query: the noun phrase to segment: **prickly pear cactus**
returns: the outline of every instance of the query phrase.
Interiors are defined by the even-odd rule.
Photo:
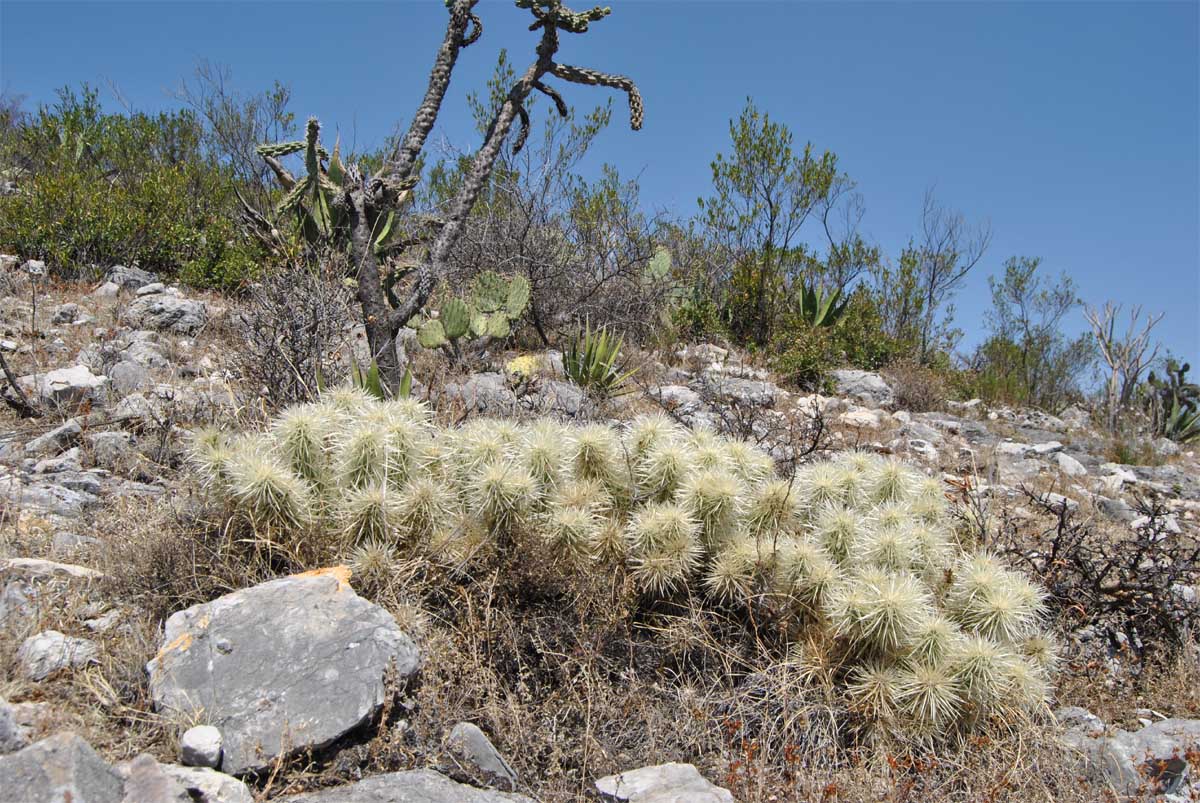
[[[451,299],[443,308],[439,319],[443,326],[445,337],[451,340],[456,340],[467,334],[470,323],[470,311],[466,303],[459,299]]]
[[[424,348],[429,349],[437,348],[445,345],[449,342],[446,335],[442,322],[436,319],[432,319],[425,322],[418,331],[417,339],[419,344]]]
[[[505,305],[509,292],[509,284],[499,275],[491,271],[486,271],[476,277],[473,290],[474,306],[482,312],[491,313],[498,311]]]
[[[418,341],[424,348],[437,348],[453,344],[463,337],[495,339],[505,339],[511,335],[513,323],[523,315],[530,301],[531,289],[528,281],[523,275],[507,279],[492,271],[487,271],[478,275],[473,282],[470,302],[456,298],[449,301],[443,306],[436,321],[409,322],[409,326],[418,331]]]
[[[523,276],[516,276],[509,282],[504,311],[510,320],[516,320],[523,314],[530,300],[530,286],[528,280]]]
[[[508,317],[502,312],[497,312],[488,316],[485,334],[489,337],[495,339],[503,339],[508,337],[511,333],[511,326]]]

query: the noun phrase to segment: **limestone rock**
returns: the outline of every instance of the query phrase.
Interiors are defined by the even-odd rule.
[[[188,729],[181,738],[180,745],[180,760],[186,766],[215,768],[221,764],[222,743],[221,732],[215,727],[207,725],[200,725]]]
[[[108,377],[94,374],[86,365],[76,365],[71,367],[53,370],[43,374],[25,376],[17,379],[25,391],[33,394],[42,404],[53,407],[73,407],[88,401],[96,403],[104,401],[104,392],[110,383]]]
[[[1180,791],[1189,780],[1188,754],[1200,745],[1200,719],[1168,719],[1150,724],[1136,731],[1117,730],[1107,733],[1097,718],[1078,716],[1064,734],[1064,741],[1082,754],[1085,772],[1101,783],[1111,784],[1120,795],[1140,795],[1144,793],[1172,794]]]
[[[114,298],[119,294],[120,286],[114,282],[110,281],[105,281],[98,286],[90,295],[94,298]]]
[[[855,369],[845,369],[830,372],[830,377],[839,396],[849,397],[874,407],[890,406],[894,404],[895,398],[893,390],[879,374]]]
[[[17,651],[17,656],[22,673],[33,680],[40,681],[54,673],[63,669],[87,665],[98,660],[99,651],[95,643],[87,639],[66,636],[59,631],[47,630],[28,637]]]
[[[79,516],[85,508],[94,504],[98,501],[97,497],[89,493],[72,490],[60,484],[42,482],[22,483],[18,477],[0,477],[0,499],[17,509],[33,512],[56,515],[68,518]]]
[[[29,743],[27,730],[18,722],[14,708],[4,698],[0,697],[0,755],[11,753],[26,747]]]
[[[147,754],[140,754],[130,764],[128,777],[125,783],[123,803],[191,803],[192,799],[186,788],[176,780],[164,772],[154,758]]]
[[[287,803],[534,803],[531,799],[522,795],[491,790],[477,789],[454,781],[432,770],[423,769],[374,776],[350,785],[282,798]]]
[[[55,578],[68,578],[85,580],[102,578],[103,574],[97,570],[82,566],[35,558],[11,558],[0,562],[0,577],[18,577],[30,579]]]
[[[52,325],[61,325],[73,323],[80,318],[82,311],[78,304],[74,303],[65,303],[56,308],[51,318]]]
[[[513,411],[518,403],[516,394],[508,384],[503,374],[496,372],[483,372],[470,375],[461,382],[449,382],[444,387],[443,392],[447,398],[459,401],[469,409],[480,413],[493,415]]]
[[[882,419],[879,411],[875,410],[861,408],[842,413],[839,417],[839,421],[844,425],[859,429],[879,429],[882,425]]]
[[[130,360],[121,360],[108,369],[108,375],[115,390],[122,396],[130,394],[151,384],[152,380],[146,368]]]
[[[384,673],[393,662],[401,681],[414,674],[419,664],[418,650],[385,610],[357,596],[349,586],[349,569],[336,567],[270,581],[173,614],[166,622],[163,648],[148,665],[151,695],[157,710],[185,714],[201,711],[223,736],[222,772],[237,775],[264,770],[283,752],[323,748],[376,715],[384,702]]]
[[[123,796],[121,779],[82,738],[72,733],[61,733],[40,741],[13,754],[0,757],[0,788],[3,792],[5,803],[108,803],[121,803]]]
[[[1086,476],[1088,472],[1086,468],[1080,461],[1064,452],[1060,452],[1055,455],[1055,459],[1059,468],[1064,474],[1074,477]]]
[[[716,786],[703,778],[692,764],[671,763],[646,767],[599,779],[594,784],[605,800],[624,801],[631,803],[734,803],[734,798],[728,790]]]
[[[82,430],[78,420],[70,419],[61,425],[26,443],[25,448],[25,455],[32,456],[55,455],[68,448],[79,440]]]
[[[112,470],[134,455],[134,448],[136,441],[132,434],[120,430],[93,433],[89,434],[86,439],[91,448],[92,454],[96,465],[105,469]]]
[[[511,791],[516,789],[518,779],[515,771],[500,752],[494,746],[481,729],[472,723],[460,722],[453,727],[445,742],[446,750],[450,758],[448,774],[470,782],[479,782],[483,785],[493,786]]]
[[[204,303],[200,301],[174,297],[168,294],[157,293],[138,297],[125,311],[124,317],[133,326],[188,335],[196,333],[207,323],[208,313]]]
[[[108,272],[106,280],[125,290],[136,290],[157,280],[153,273],[134,267],[128,267],[121,265],[114,265]]]
[[[254,798],[248,787],[241,781],[228,775],[209,768],[187,767],[171,764],[159,765],[163,772],[174,779],[186,789],[194,803],[254,803]]]

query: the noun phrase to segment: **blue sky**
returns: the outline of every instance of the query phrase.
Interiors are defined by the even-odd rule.
[[[940,199],[974,219],[991,220],[993,246],[958,298],[958,324],[974,335],[989,304],[986,277],[1012,255],[1041,256],[1045,270],[1073,275],[1085,300],[1095,304],[1110,299],[1168,314],[1158,333],[1171,350],[1196,362],[1200,354],[1200,2],[822,3],[738,0],[608,0],[615,13],[581,37],[565,36],[560,61],[632,75],[647,101],[646,127],[637,134],[618,124],[604,134],[587,168],[611,161],[626,175],[640,175],[645,203],[684,215],[710,187],[709,161],[728,144],[727,124],[751,94],[760,107],[821,149],[833,150],[866,199],[865,233],[894,257],[917,228],[923,192],[933,184]],[[237,87],[257,91],[278,79],[292,86],[297,117],[314,114],[360,144],[377,145],[417,103],[446,19],[441,0],[378,2],[0,2],[0,86],[38,104],[64,84],[112,82],[138,110],[172,105],[167,92],[203,58],[231,67]],[[507,0],[481,0],[485,37],[462,54],[438,134],[464,148],[476,141],[464,95],[482,87],[502,46],[520,66],[533,54],[527,14]],[[563,93],[577,108],[591,107],[606,91],[569,85]],[[1074,315],[1067,328],[1082,328],[1082,316]]]

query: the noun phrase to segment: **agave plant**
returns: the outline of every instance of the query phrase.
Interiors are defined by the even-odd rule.
[[[1150,373],[1147,382],[1152,391],[1150,399],[1157,431],[1160,435],[1181,443],[1192,443],[1200,440],[1200,385],[1187,381],[1186,376],[1191,367],[1189,363],[1179,364],[1175,359],[1167,359],[1165,378],[1159,379],[1154,372]]]
[[[811,327],[832,327],[838,323],[846,311],[850,298],[844,295],[840,288],[828,294],[821,284],[802,282],[796,300],[798,317]]]
[[[563,360],[565,375],[575,384],[602,399],[622,395],[632,391],[626,384],[635,371],[625,369],[620,361],[623,344],[623,337],[610,333],[606,326],[593,330],[589,321],[582,331],[569,341]]]

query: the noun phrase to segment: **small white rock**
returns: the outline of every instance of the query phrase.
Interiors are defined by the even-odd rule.
[[[91,295],[96,298],[113,298],[118,295],[120,288],[116,283],[110,281],[106,281],[96,288]]]
[[[186,766],[217,768],[220,764],[222,751],[222,737],[220,731],[215,727],[208,725],[193,726],[183,734],[180,743],[181,763]]]

